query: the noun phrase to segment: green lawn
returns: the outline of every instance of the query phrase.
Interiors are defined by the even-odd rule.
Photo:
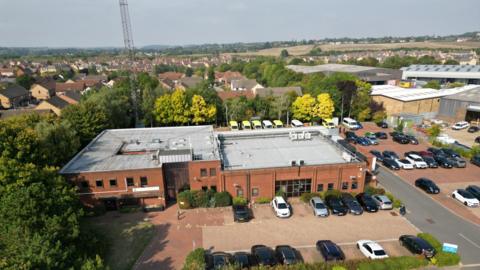
[[[142,216],[135,213],[130,214],[110,213],[107,215],[89,219],[89,223],[99,234],[103,235],[108,242],[108,248],[105,255],[105,263],[110,269],[121,270],[130,270],[133,266],[135,262],[149,243],[155,233],[155,227],[149,222],[143,221]]]

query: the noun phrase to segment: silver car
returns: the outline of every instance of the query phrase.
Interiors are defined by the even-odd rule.
[[[373,195],[372,197],[375,201],[380,209],[384,210],[388,210],[393,209],[393,205],[391,201],[387,196],[383,195]]]
[[[316,216],[327,217],[329,214],[328,208],[322,200],[322,199],[318,197],[314,197],[310,199],[310,204],[313,210],[314,215]]]

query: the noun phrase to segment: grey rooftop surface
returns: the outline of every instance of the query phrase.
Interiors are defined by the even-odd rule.
[[[402,70],[407,71],[429,72],[463,72],[476,73],[480,72],[480,65],[409,65],[411,66],[401,68]]]
[[[177,162],[181,162],[193,160],[218,160],[219,156],[217,146],[215,142],[212,126],[189,126],[187,127],[172,127],[105,130],[93,140],[66,165],[61,169],[60,173],[65,174],[69,174],[85,172],[94,172],[128,170],[158,168],[162,166],[162,163]]]
[[[354,162],[359,162],[354,158],[350,161],[345,160],[343,155],[347,150],[336,144],[330,139],[324,137],[319,130],[319,128],[285,128],[281,129],[227,132],[218,133],[218,137],[220,142],[220,152],[225,170],[259,169],[262,168],[289,167],[292,160],[298,161],[303,160],[305,166],[312,165],[334,164]],[[298,140],[292,141],[289,136],[290,131],[298,133],[307,132],[311,134],[311,140]]]
[[[341,72],[354,73],[372,70],[379,69],[374,67],[359,66],[355,65],[337,64],[323,64],[321,65],[312,66],[292,65],[288,65],[287,68],[299,73],[310,74],[308,73],[329,72]]]

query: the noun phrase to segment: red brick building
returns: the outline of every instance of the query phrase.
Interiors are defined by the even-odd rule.
[[[303,193],[334,189],[360,192],[364,189],[367,164],[323,133],[329,132],[320,127],[295,129],[276,129],[232,132],[214,132],[212,126],[194,126],[190,127],[175,127],[132,129],[106,130],[99,135],[59,172],[64,175],[78,187],[78,193],[84,203],[88,206],[103,204],[110,209],[115,209],[122,204],[140,204],[146,206],[166,205],[169,200],[174,200],[178,191],[187,188],[194,189],[212,189],[218,191],[227,191],[234,196],[242,196],[251,200],[261,197],[272,198],[277,191],[282,190],[289,196],[299,196]]]

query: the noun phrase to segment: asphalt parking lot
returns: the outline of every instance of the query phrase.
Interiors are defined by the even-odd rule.
[[[467,132],[467,129],[459,130],[452,130],[452,129],[448,127],[444,129],[441,132],[446,134],[450,137],[455,138],[458,142],[467,146],[471,147],[479,144],[475,144],[475,141],[474,141],[476,137],[480,136],[480,132],[472,133]]]

